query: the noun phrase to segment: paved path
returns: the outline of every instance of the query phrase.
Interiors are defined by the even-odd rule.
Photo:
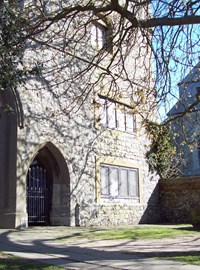
[[[67,269],[72,269],[76,270],[80,269],[87,270],[101,269],[110,270],[120,269],[129,270],[200,270],[200,266],[189,265],[169,260],[160,260],[154,257],[159,256],[177,254],[192,251],[195,253],[200,254],[200,234],[193,236],[188,236],[183,238],[171,239],[146,240],[116,241],[104,241],[76,240],[71,238],[69,231],[73,234],[80,234],[70,228],[64,227],[37,227],[22,231],[12,230],[0,230],[0,250],[5,252],[26,258],[32,259],[60,266]],[[62,236],[67,235],[67,237]]]

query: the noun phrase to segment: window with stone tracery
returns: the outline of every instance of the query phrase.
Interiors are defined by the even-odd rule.
[[[122,103],[100,96],[99,99],[99,125],[102,126],[109,128],[117,129],[123,131],[125,131],[131,133],[135,133],[136,131],[136,118],[132,108]]]
[[[131,198],[138,198],[139,196],[139,182],[138,169],[134,168],[125,167],[121,166],[117,166],[108,164],[101,164],[100,168],[101,190],[101,196],[105,197],[122,198],[130,197]]]

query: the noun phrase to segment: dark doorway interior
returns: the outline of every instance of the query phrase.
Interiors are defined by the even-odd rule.
[[[50,214],[52,198],[52,177],[48,170],[47,169],[37,157],[36,157],[32,163],[31,163],[27,176],[27,204],[28,220],[28,224],[31,225],[49,225],[50,223]]]
[[[29,226],[36,225],[40,226],[45,225],[65,225],[69,226],[71,221],[70,208],[70,180],[69,173],[66,161],[61,153],[50,141],[45,144],[43,144],[41,148],[37,151],[32,163],[29,166],[27,177],[27,204],[28,224]]]

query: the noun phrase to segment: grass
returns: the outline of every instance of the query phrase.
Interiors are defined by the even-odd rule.
[[[183,255],[181,256],[176,256],[171,258],[171,259],[182,262],[189,264],[191,264],[200,265],[200,255]]]
[[[200,234],[200,231],[194,230],[192,226],[186,226],[182,227],[176,226],[172,227],[160,226],[155,226],[145,227],[139,226],[141,227],[123,228],[102,228],[104,229],[97,228],[89,229],[85,228],[81,228],[73,233],[73,230],[66,233],[61,237],[59,237],[55,240],[61,240],[63,241],[68,240],[79,239],[102,240],[131,240],[148,239],[171,238],[175,238],[179,236],[188,235]]]
[[[62,237],[56,239],[62,241],[72,241],[76,239],[104,240],[140,240],[145,239],[174,238],[195,235],[200,235],[200,231],[194,229],[191,225],[171,226],[158,226],[140,226],[125,228],[81,228],[74,230],[74,228],[71,228],[68,233],[65,232]],[[169,253],[162,252],[154,255],[154,256],[160,259],[168,259],[183,262],[189,264],[193,264],[200,265],[200,256],[199,252],[188,252],[182,253],[176,254],[178,253],[171,253],[169,256]],[[148,256],[146,253],[144,256]],[[152,257],[152,255],[149,256]]]
[[[63,268],[61,268],[43,263],[38,262],[21,258],[15,257],[15,256],[3,253],[0,253],[0,270],[63,270]]]
[[[149,239],[170,238],[174,238],[195,235],[200,235],[200,231],[196,230],[190,225],[171,226],[153,225],[150,226],[146,225],[142,225],[138,226],[127,226],[123,228],[113,227],[93,227],[87,228],[79,227],[59,227],[58,234],[54,231],[58,230],[53,227],[47,227],[43,228],[43,233],[48,235],[52,233],[52,237],[57,241],[65,241],[84,240],[82,239],[91,240],[136,240]],[[60,270],[64,268],[62,268],[24,259],[13,257],[15,256],[0,253],[0,270]],[[169,259],[183,262],[189,264],[196,264],[200,265],[200,254],[197,252],[167,253],[163,252],[157,254],[154,254],[153,258],[154,257],[161,259]],[[33,233],[37,233],[37,230],[41,230],[41,228],[34,227],[22,232],[30,234]],[[152,253],[148,255],[152,257]],[[53,237],[54,233],[56,238]],[[148,256],[146,253],[144,256]]]
[[[172,254],[169,256],[170,255],[165,255],[163,254],[158,256],[157,258],[160,259],[164,259],[177,261],[182,262],[188,264],[200,265],[200,256],[199,252],[195,251],[193,252],[188,252],[177,255]]]

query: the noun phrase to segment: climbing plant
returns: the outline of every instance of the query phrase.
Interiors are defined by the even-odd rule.
[[[176,177],[178,176],[182,166],[184,165],[184,161],[182,157],[181,153],[177,153],[176,148],[173,143],[170,134],[170,129],[168,125],[156,123],[157,122],[146,121],[145,125],[146,127],[147,133],[149,136],[151,141],[150,148],[146,155],[149,166],[151,170],[156,171],[161,178],[165,178]]]

